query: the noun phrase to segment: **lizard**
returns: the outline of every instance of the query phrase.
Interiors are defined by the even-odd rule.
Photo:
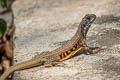
[[[59,63],[60,62],[61,62],[70,58],[76,54],[78,52],[82,50],[83,50],[87,53],[85,54],[92,54],[97,53],[100,49],[101,48],[96,48],[96,51],[93,50],[88,47],[86,43],[86,36],[89,29],[91,25],[95,20],[96,19],[96,15],[94,14],[86,14],[85,17],[84,16],[80,23],[76,33],[75,34],[72,38],[60,47],[52,51],[45,52],[41,53],[41,55],[37,58],[31,59],[31,60],[20,63],[17,64],[11,67],[3,73],[3,74],[0,78],[0,80],[4,80],[11,74],[15,71],[18,71],[27,69],[38,66],[53,66]]]

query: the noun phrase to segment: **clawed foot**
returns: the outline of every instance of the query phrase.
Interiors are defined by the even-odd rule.
[[[103,48],[97,47],[92,48],[94,47],[84,47],[85,53],[85,54],[90,55],[88,54],[93,54],[97,53],[102,50],[106,49],[106,47],[101,47]]]

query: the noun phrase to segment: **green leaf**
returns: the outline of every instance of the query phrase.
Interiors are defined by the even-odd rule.
[[[2,6],[7,8],[7,0],[0,0],[0,3]]]
[[[7,27],[6,21],[0,18],[0,38],[3,37],[4,33],[5,34]]]

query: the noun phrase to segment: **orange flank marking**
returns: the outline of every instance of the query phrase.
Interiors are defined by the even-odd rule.
[[[75,48],[72,49],[75,50]]]
[[[83,47],[81,47],[76,50],[71,52],[71,54],[70,54],[64,58],[62,57],[63,58],[58,61],[63,61],[68,59],[72,57],[74,55],[79,51],[82,50]],[[64,56],[63,53],[62,55]]]
[[[67,55],[66,51],[65,53],[64,53],[66,57]]]
[[[72,51],[68,51],[69,55],[71,52]]]
[[[62,59],[64,59],[64,54],[62,54]]]

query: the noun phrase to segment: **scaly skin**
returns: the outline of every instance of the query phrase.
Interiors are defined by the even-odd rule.
[[[94,53],[87,45],[85,41],[86,41],[86,35],[91,25],[94,21],[96,18],[97,17],[93,14],[87,14],[82,20],[75,35],[73,36],[71,40],[70,40],[59,48],[56,49],[50,52],[47,52],[43,54],[41,54],[39,58],[37,58],[21,63],[13,66],[9,69],[6,71],[5,72],[1,77],[0,80],[5,80],[9,75],[15,71],[17,71],[27,69],[38,66],[45,65],[45,66],[54,65],[58,62],[60,62],[70,58],[79,51],[81,50],[85,50],[87,54],[88,53]]]

